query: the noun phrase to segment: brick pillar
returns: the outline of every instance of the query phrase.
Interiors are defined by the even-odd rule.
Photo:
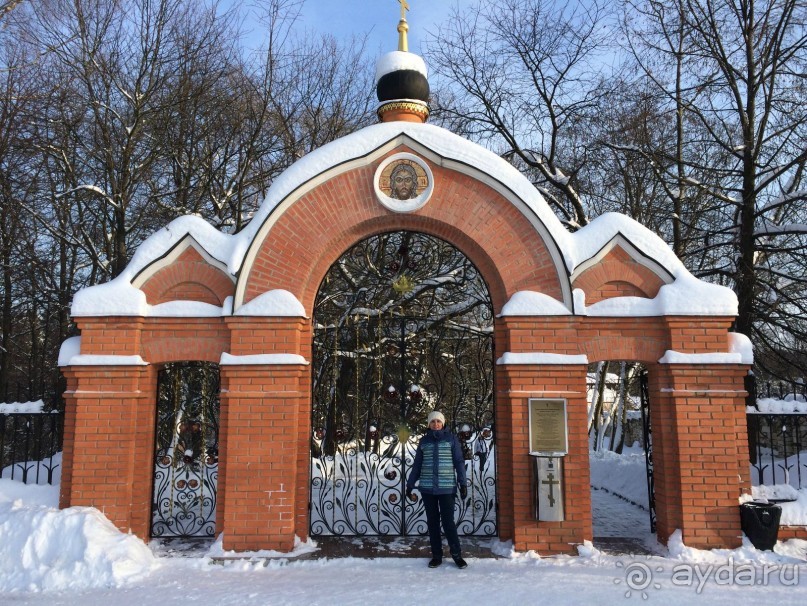
[[[131,522],[130,526],[134,534],[146,540],[151,537],[152,506],[154,491],[155,451],[155,442],[157,407],[157,390],[158,368],[152,365],[142,368],[140,383],[140,396],[137,401],[134,424],[132,428],[134,440],[133,448],[135,461],[132,480]]]
[[[592,538],[590,475],[587,432],[586,365],[539,365],[514,364],[497,366],[497,462],[500,511],[499,522],[500,538],[513,540],[516,551],[536,550],[544,554],[576,554],[576,546]],[[566,399],[567,404],[568,440],[569,451],[563,462],[565,520],[561,522],[535,521],[531,482],[533,462],[529,454],[528,402],[530,398]]]
[[[221,369],[222,385],[222,432],[227,436],[221,459],[224,465],[224,495],[219,491],[219,503],[223,503],[222,519],[224,532],[224,549],[243,551],[270,549],[286,552],[294,549],[295,521],[298,474],[299,412],[302,394],[299,390],[301,375],[308,367],[299,365],[223,365]]]
[[[658,364],[650,368],[650,409],[653,438],[655,492],[659,539],[665,543],[676,529],[682,530],[684,544],[698,548],[733,548],[741,545],[741,534],[738,501],[741,492],[750,490],[750,484],[745,427],[745,392],[742,381],[748,369],[745,365],[725,364]]]
[[[152,372],[148,366],[70,366],[63,370],[69,384],[65,396],[66,408],[65,423],[66,427],[65,442],[69,444],[64,453],[64,471],[68,481],[61,483],[60,506],[97,506],[120,530],[133,532],[144,539],[148,539],[148,525],[151,491],[150,482],[153,454],[144,461],[138,441],[154,422]]]
[[[70,496],[72,492],[72,478],[75,438],[77,403],[74,395],[77,388],[78,378],[66,369],[60,369],[66,381],[65,391],[63,397],[65,404],[63,435],[63,451],[60,487],[60,493],[59,508],[65,508],[70,506]]]
[[[303,537],[308,533],[300,518],[300,511],[304,504],[297,503],[307,490],[308,469],[300,470],[301,450],[308,443],[310,419],[308,413],[310,367],[305,363],[276,363],[237,357],[221,367],[221,426],[218,527],[224,531],[224,549],[240,551],[271,549],[285,552],[293,549],[295,535]],[[275,318],[234,317],[226,319],[231,333],[230,353],[235,356],[249,356],[270,354],[292,354],[306,356],[311,345],[300,337],[306,333],[307,321],[303,318]]]

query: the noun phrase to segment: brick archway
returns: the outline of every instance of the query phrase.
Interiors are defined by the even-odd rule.
[[[495,309],[500,309],[515,292],[526,290],[538,291],[570,304],[569,279],[556,243],[540,237],[536,230],[537,217],[513,204],[506,189],[456,170],[431,163],[436,190],[430,202],[416,213],[393,213],[380,204],[372,188],[373,175],[378,165],[391,154],[418,151],[401,145],[378,157],[366,159],[366,165],[330,176],[323,175],[277,207],[262,225],[250,248],[237,285],[235,308],[272,289],[283,289],[295,294],[309,314],[320,281],[334,261],[356,242],[382,232],[402,229],[426,233],[448,241],[469,257],[479,269],[489,286]],[[478,172],[470,167],[464,168],[469,173]]]
[[[495,156],[475,148],[451,155],[453,148],[473,145],[427,125],[379,125],[359,134],[360,152],[344,144],[323,155],[312,154],[278,180],[277,193],[241,235],[227,236],[191,217],[177,220],[133,267],[111,283],[79,292],[73,313],[81,334],[79,347],[60,362],[68,381],[62,505],[99,505],[118,526],[148,538],[150,476],[139,464],[145,443],[153,443],[156,369],[162,363],[194,359],[221,364],[221,454],[216,530],[225,532],[226,550],[290,549],[308,530],[308,471],[311,401],[311,313],[318,286],[333,262],[356,242],[381,232],[403,230],[423,232],[450,242],[473,262],[487,283],[496,316],[494,323],[499,535],[520,550],[534,549],[546,553],[574,553],[576,545],[591,538],[585,370],[589,359],[635,359],[651,367],[651,395],[658,404],[653,421],[658,441],[659,535],[663,540],[679,527],[687,544],[700,547],[736,546],[740,535],[737,496],[749,488],[747,465],[743,466],[744,376],[751,361],[735,351],[731,304],[706,309],[698,316],[681,306],[677,283],[707,298],[717,289],[697,282],[655,235],[625,218],[606,217],[605,228],[574,240],[562,227],[529,182]],[[561,398],[567,402],[569,450],[564,465],[566,519],[557,523],[536,521],[530,491],[528,400],[542,398]],[[388,157],[402,152],[419,157],[433,172],[433,197],[414,212],[394,213],[379,203],[374,187],[375,169]],[[125,293],[124,305],[110,304],[111,294]],[[118,427],[136,427],[121,439]]]

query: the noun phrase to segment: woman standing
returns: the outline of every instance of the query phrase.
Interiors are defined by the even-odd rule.
[[[429,430],[419,442],[412,469],[407,480],[406,494],[411,499],[415,483],[419,481],[418,488],[422,496],[426,513],[432,557],[429,563],[429,568],[435,568],[442,563],[443,552],[440,527],[442,523],[452,558],[459,568],[466,568],[467,564],[461,556],[461,549],[454,520],[455,495],[458,483],[461,498],[466,498],[467,492],[464,458],[459,441],[449,430],[444,428],[445,416],[436,410],[428,415]]]

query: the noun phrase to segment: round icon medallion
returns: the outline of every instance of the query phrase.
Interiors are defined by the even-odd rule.
[[[407,153],[399,153],[388,158],[381,163],[375,173],[374,184],[376,195],[382,205],[395,212],[411,212],[422,208],[430,198],[433,190],[433,175],[427,164],[417,156]]]

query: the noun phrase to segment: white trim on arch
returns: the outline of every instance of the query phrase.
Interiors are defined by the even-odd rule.
[[[563,302],[569,310],[573,308],[573,299],[571,283],[564,259],[558,243],[533,209],[518,196],[507,185],[478,167],[466,163],[441,156],[423,144],[404,133],[399,134],[365,155],[345,161],[322,172],[301,184],[288,194],[269,214],[253,237],[239,270],[234,299],[234,312],[243,304],[249,274],[263,243],[269,236],[271,230],[282,215],[295,203],[314,188],[335,177],[355,169],[369,165],[398,147],[404,145],[434,164],[473,178],[491,188],[515,206],[530,223],[544,243],[552,261],[561,287]]]
[[[666,268],[655,260],[644,253],[634,245],[619,231],[593,256],[577,265],[570,277],[570,283],[572,283],[586,271],[598,264],[612,251],[618,247],[623,249],[631,259],[653,272],[664,284],[670,284],[674,282],[675,278]]]
[[[130,283],[136,288],[140,288],[152,277],[161,270],[169,266],[179,258],[188,248],[192,248],[210,265],[218,269],[234,283],[236,282],[236,277],[230,274],[226,264],[212,256],[193,236],[187,234],[181,239],[163,255],[155,260],[138,272]]]

